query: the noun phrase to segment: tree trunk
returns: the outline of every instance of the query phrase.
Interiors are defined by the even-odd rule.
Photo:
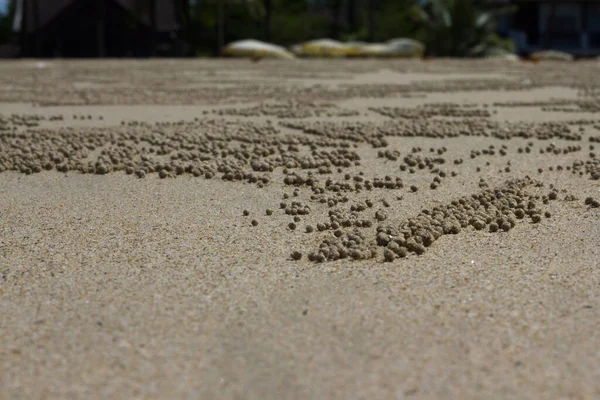
[[[34,35],[34,57],[41,57],[41,43],[40,22],[40,17],[39,0],[33,0],[33,8],[34,28],[35,26]]]
[[[553,23],[552,23],[555,17],[556,13],[556,5],[554,2],[551,7],[551,11],[546,20],[546,27],[544,35],[543,44],[544,49],[548,49],[550,46],[551,35],[553,30]]]
[[[217,30],[218,28],[217,37],[217,48],[218,46],[217,53],[220,57],[223,55],[225,36],[225,31],[224,33],[225,27],[225,13],[223,1],[218,1],[217,20]]]
[[[580,40],[580,45],[583,50],[588,50],[589,46],[588,22],[587,16],[589,11],[590,3],[583,3],[580,8],[580,16],[581,24],[579,32]]]
[[[271,25],[273,6],[272,0],[264,0],[265,14],[264,29],[265,27],[265,40],[268,42],[272,41],[271,40]]]
[[[20,47],[21,45],[20,53],[20,57],[26,57],[30,56],[29,35],[28,16],[29,12],[28,8],[29,4],[28,5],[28,0],[23,0],[21,13],[20,39]]]
[[[185,1],[179,0],[175,0],[174,3],[175,12],[177,24],[177,36],[175,56],[185,56],[185,44],[188,42],[187,37],[187,31],[186,27],[189,25],[186,23],[185,10]]]
[[[151,29],[150,38],[150,54],[153,58],[156,54],[156,41],[157,31],[156,8],[156,0],[150,0],[149,5],[150,31]]]
[[[96,53],[99,58],[105,57],[105,42],[104,38],[105,34],[104,29],[104,23],[105,7],[104,0],[97,0],[96,3]]]
[[[191,33],[191,22],[190,7],[189,0],[180,0],[182,17],[183,31],[183,35],[185,43],[183,44],[188,48],[195,49],[195,42],[192,34]],[[188,49],[185,55],[191,55]]]
[[[374,41],[375,35],[375,9],[376,3],[375,5],[376,0],[367,0],[367,4],[368,10],[367,8],[368,20],[368,40],[372,42]]]
[[[195,56],[198,46],[202,46],[206,45],[205,32],[201,17],[201,10],[205,7],[207,7],[207,3],[203,0],[197,0],[193,3],[188,0],[183,0],[186,4],[188,12],[189,45],[190,43],[189,54],[191,56]],[[211,47],[216,47],[213,43],[209,43]]]
[[[330,36],[334,39],[339,39],[340,35],[340,30],[341,20],[340,16],[342,8],[342,0],[331,0],[331,17]]]
[[[346,16],[347,14],[347,20],[349,29],[352,33],[356,33],[359,29],[357,17],[357,5],[356,0],[347,0],[347,10]]]

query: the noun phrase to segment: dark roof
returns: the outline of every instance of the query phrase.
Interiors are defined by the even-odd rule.
[[[94,7],[96,0],[17,0],[17,12],[15,18],[20,22],[23,5],[27,3],[27,31],[32,32],[44,27],[59,15],[70,5],[77,2],[82,2],[89,3],[89,7]],[[154,0],[156,7],[156,18],[157,30],[160,32],[166,32],[176,30],[178,26],[174,0]],[[105,0],[103,1],[115,3],[122,7],[129,12],[145,25],[150,25],[150,16],[147,8],[140,12],[140,4],[149,3],[149,0]],[[36,16],[34,9],[36,2],[38,6],[39,24],[36,28]],[[22,25],[15,24],[17,29]]]

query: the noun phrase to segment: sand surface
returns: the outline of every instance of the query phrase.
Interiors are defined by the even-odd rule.
[[[592,62],[534,64],[499,61],[237,61],[43,61],[0,62],[0,399],[182,398],[265,399],[305,398],[368,399],[600,399],[600,209],[592,202],[600,200],[600,63]],[[411,220],[423,220],[443,208],[453,224],[472,211],[453,211],[461,198],[468,202],[480,194],[513,195],[514,184],[532,212],[517,220],[518,206],[511,204],[503,217],[508,231],[472,227],[489,209],[444,234],[425,248],[400,255],[378,242],[377,229],[389,229],[392,241]],[[365,188],[366,181],[386,180],[403,186]],[[309,213],[292,216],[292,201]],[[366,221],[364,226],[344,226],[341,221]],[[351,234],[362,236],[354,248]],[[346,258],[333,256],[348,249]],[[304,183],[289,183],[297,175]]]

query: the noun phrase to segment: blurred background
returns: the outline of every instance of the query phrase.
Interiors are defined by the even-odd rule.
[[[415,39],[425,45],[425,56],[477,57],[497,53],[526,55],[542,49],[559,50],[580,57],[600,55],[600,1],[506,0],[195,0],[0,0],[0,57],[173,57],[220,56],[228,43],[244,39],[254,39],[287,47],[318,38],[329,38],[343,42],[378,43],[397,38]]]

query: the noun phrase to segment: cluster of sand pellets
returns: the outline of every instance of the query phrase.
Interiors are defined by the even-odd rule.
[[[396,258],[402,258],[412,253],[421,255],[443,235],[459,234],[463,229],[470,228],[480,231],[486,229],[490,232],[502,231],[507,232],[515,226],[518,220],[528,219],[533,223],[539,223],[542,219],[542,215],[547,218],[551,217],[550,211],[543,213],[539,205],[558,198],[557,190],[553,189],[547,196],[529,194],[525,189],[531,186],[544,186],[541,182],[536,182],[529,179],[508,181],[502,186],[459,198],[446,205],[425,209],[417,215],[404,221],[399,226],[377,225],[375,238],[360,231],[363,225],[354,223],[358,220],[358,211],[347,212],[336,210],[329,213],[330,221],[327,225],[328,229],[333,230],[333,234],[323,240],[318,250],[308,254],[309,260],[320,262],[348,258],[357,260],[379,257],[378,247],[384,248],[382,254],[384,261],[392,261]],[[375,214],[375,220],[382,222],[386,220],[384,211],[378,210]],[[344,227],[355,227],[352,231],[344,231]]]
[[[561,77],[570,67],[561,64],[557,72],[545,66],[511,65],[505,68],[506,77],[432,79],[403,83],[352,83],[353,73],[368,73],[374,62],[359,62],[338,73],[329,64],[319,62],[302,64],[294,72],[280,63],[267,64],[270,74],[253,64],[243,64],[248,76],[257,76],[264,81],[246,80],[237,73],[241,63],[210,65],[205,71],[190,73],[193,64],[183,62],[167,72],[169,64],[158,63],[158,68],[107,75],[96,69],[62,67],[57,63],[39,71],[35,86],[28,71],[9,70],[13,77],[23,75],[23,81],[13,80],[11,91],[0,89],[0,100],[23,101],[39,104],[208,104],[237,102],[234,107],[217,107],[199,114],[195,120],[153,123],[132,120],[117,126],[91,126],[102,117],[83,112],[71,113],[78,126],[69,126],[62,115],[22,114],[0,115],[0,172],[39,173],[94,174],[128,174],[133,179],[197,178],[218,180],[227,185],[252,185],[253,190],[281,190],[280,204],[268,204],[259,212],[245,209],[241,216],[247,229],[263,229],[265,218],[279,218],[288,234],[298,236],[313,249],[291,249],[290,258],[315,262],[374,259],[385,261],[424,254],[440,237],[470,231],[503,234],[519,224],[539,224],[552,217],[552,204],[574,202],[591,210],[599,207],[595,195],[580,198],[555,186],[556,180],[569,178],[584,183],[600,181],[600,156],[595,143],[600,143],[600,120],[582,118],[546,122],[499,121],[496,111],[510,107],[530,107],[548,111],[597,111],[593,73],[599,71],[596,65],[583,64],[570,77]],[[578,99],[490,101],[486,104],[446,101],[396,107],[392,100],[432,93],[525,91],[554,85],[579,90]],[[498,64],[485,62],[432,64],[409,61],[388,64],[391,71],[440,73],[484,73],[497,70]],[[347,109],[336,101],[372,97],[393,99],[386,105]],[[300,79],[335,79],[338,84],[300,83]],[[408,197],[423,205],[417,210],[403,206]],[[465,188],[465,194],[455,198],[448,194],[453,187]],[[115,72],[124,66],[115,64]]]
[[[545,112],[557,112],[576,113],[580,112],[593,113],[600,111],[600,103],[599,99],[589,100],[555,99],[554,100],[540,101],[520,101],[498,102],[493,103],[493,107],[513,108],[534,107],[538,107]]]
[[[374,147],[387,147],[387,137],[422,137],[442,139],[465,136],[476,137],[486,137],[505,140],[516,138],[545,140],[558,139],[577,141],[582,139],[581,131],[570,122],[545,122],[541,123],[519,122],[506,123],[481,119],[466,119],[460,120],[448,119],[436,120],[424,118],[418,118],[401,122],[393,121],[378,122],[348,121],[288,121],[280,122],[281,126],[302,131],[307,134],[334,139],[342,139],[354,142],[365,142],[370,144]]]
[[[316,117],[347,117],[359,115],[359,111],[340,108],[334,104],[329,103],[303,102],[288,101],[279,103],[265,102],[255,106],[239,108],[229,108],[213,110],[213,114],[221,116],[254,117],[274,117],[280,119],[296,119]]]
[[[479,107],[471,105],[451,104],[429,104],[412,108],[408,107],[370,107],[369,110],[391,118],[416,119],[425,119],[435,117],[470,118],[489,118],[493,114],[485,107]]]
[[[41,115],[28,115],[12,114],[10,115],[0,115],[0,131],[8,131],[12,130],[17,127],[35,127],[40,126],[40,123],[47,121],[63,121],[64,117],[61,115],[53,115],[48,117]]]
[[[508,79],[493,79],[469,79],[416,81],[409,84],[396,84],[392,83],[380,84],[345,84],[340,87],[339,93],[343,93],[344,97],[385,98],[399,94],[406,93],[444,93],[467,92],[490,91],[521,91],[530,90],[535,87],[543,87],[544,85],[540,83],[534,84],[529,80],[523,80],[514,78]]]
[[[490,232],[507,232],[519,223],[539,223],[552,216],[544,206],[554,200],[568,201],[577,199],[535,180],[547,173],[571,173],[582,179],[600,180],[600,162],[592,144],[584,144],[585,132],[567,123],[502,123],[485,121],[473,123],[470,119],[455,122],[426,120],[401,124],[365,122],[293,122],[265,123],[231,121],[215,118],[173,123],[130,122],[112,128],[44,128],[32,124],[39,116],[12,115],[0,118],[0,171],[15,171],[26,174],[55,170],[59,172],[93,174],[125,173],[139,177],[174,178],[181,175],[256,185],[258,189],[268,185],[283,188],[281,204],[270,205],[261,216],[245,212],[249,229],[261,229],[261,219],[273,217],[288,218],[287,229],[294,235],[315,235],[315,249],[305,254],[295,249],[290,255],[291,259],[321,262],[342,259],[360,260],[373,258],[385,261],[423,253],[442,235],[457,234],[466,229]],[[404,197],[438,189],[459,176],[465,164],[476,162],[486,156],[485,164],[478,164],[475,174],[466,177],[477,180],[480,192],[454,199],[443,205],[424,209],[413,217],[391,224],[396,219],[391,202],[401,203]],[[512,160],[537,154],[543,158],[537,171],[528,171],[535,178],[507,179],[505,183],[490,187],[485,178],[476,176],[483,166],[503,166],[498,172],[510,173],[511,162],[492,161],[510,154]],[[452,137],[469,136],[503,140],[505,144],[470,149],[460,156],[443,145],[429,148],[392,146],[391,141],[419,137],[442,139],[450,147]],[[370,176],[363,171],[365,151],[386,165],[387,174]],[[591,208],[597,207],[597,200],[586,197],[585,204]],[[548,141],[556,139],[578,144],[557,145]],[[518,147],[509,145],[512,139],[526,142]],[[584,148],[589,146],[589,154],[582,155]],[[595,142],[595,136],[590,136],[588,142]]]
[[[236,102],[282,101],[321,102],[339,101],[354,98],[371,98],[416,97],[435,93],[528,91],[535,88],[560,87],[577,89],[582,97],[592,98],[590,104],[582,104],[583,108],[597,110],[595,100],[600,90],[596,83],[599,68],[596,62],[532,64],[528,63],[503,63],[496,60],[433,62],[413,60],[382,60],[332,61],[296,62],[272,61],[254,64],[240,60],[217,61],[204,64],[201,69],[194,61],[179,61],[175,63],[165,60],[147,65],[139,61],[113,62],[107,61],[105,65],[83,62],[78,65],[57,61],[41,62],[25,61],[2,65],[0,72],[0,102],[18,102],[45,105],[142,104],[229,104]],[[367,74],[384,69],[395,75],[372,82],[356,83],[353,78],[357,74]],[[449,78],[423,79],[397,83],[401,73],[412,73],[433,75],[452,74]]]

